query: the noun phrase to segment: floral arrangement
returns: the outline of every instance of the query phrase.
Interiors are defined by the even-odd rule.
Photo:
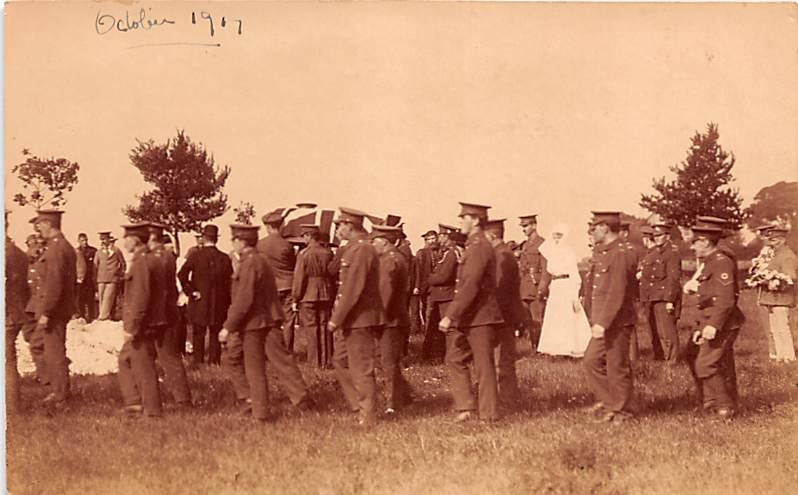
[[[749,276],[746,280],[746,285],[753,288],[761,287],[771,291],[776,291],[785,290],[795,284],[789,276],[774,270],[766,269],[773,257],[773,250],[768,248],[762,251],[759,256],[752,260],[752,265],[749,271]]]

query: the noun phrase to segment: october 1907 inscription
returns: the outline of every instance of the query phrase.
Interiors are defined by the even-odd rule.
[[[177,26],[184,24],[196,27],[212,38],[224,31],[229,32],[234,35],[239,36],[243,34],[243,20],[239,18],[231,18],[225,15],[215,15],[208,11],[187,11],[184,16],[172,18],[155,14],[152,8],[146,8],[142,7],[136,11],[127,10],[123,13],[114,13],[98,11],[95,18],[94,27],[97,34],[103,36],[112,33],[126,33],[173,29]]]

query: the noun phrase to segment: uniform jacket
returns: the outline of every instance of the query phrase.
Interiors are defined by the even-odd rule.
[[[432,272],[427,279],[427,283],[430,302],[440,302],[451,301],[454,297],[458,266],[458,258],[455,248],[451,248],[446,250],[442,257],[433,268]]]
[[[594,249],[589,272],[585,281],[585,306],[591,324],[601,326],[606,329],[612,327],[634,325],[636,321],[633,298],[634,294],[630,286],[630,267],[628,253],[621,240],[617,239],[607,244],[599,244]]]
[[[644,253],[633,243],[627,240],[621,240],[621,247],[626,253],[628,265],[629,285],[628,284],[629,289],[632,293],[633,300],[639,300],[640,282],[636,276],[640,266]]]
[[[537,234],[524,242],[519,262],[521,281],[520,293],[523,300],[532,300],[543,299],[547,298],[550,281],[550,276],[547,271],[547,265],[545,257],[541,254],[539,249],[545,240]]]
[[[28,318],[25,312],[26,306],[30,297],[30,289],[28,285],[28,256],[17,246],[10,239],[6,238],[5,249],[5,306],[6,325],[12,324],[17,325],[27,322]]]
[[[311,244],[300,252],[297,258],[293,281],[292,296],[296,302],[308,302],[331,301],[334,296],[333,281],[328,272],[329,265],[333,258],[333,254],[331,250],[318,244]]]
[[[528,313],[524,307],[520,295],[520,276],[518,263],[512,251],[506,244],[502,242],[493,248],[496,260],[496,298],[506,325],[515,328],[526,322]]]
[[[180,269],[178,276],[183,291],[189,298],[187,317],[190,323],[205,326],[221,325],[226,317],[228,308],[230,304],[230,288],[232,273],[232,264],[229,257],[214,246],[205,246],[194,251]],[[196,291],[202,296],[199,300],[194,299],[191,294]]]
[[[36,253],[28,252],[27,255],[28,260],[27,281],[30,292],[30,296],[27,302],[25,309],[26,313],[35,314],[36,310],[35,307],[37,302],[41,296],[45,271],[45,266],[42,259],[43,251]]]
[[[759,304],[770,306],[785,306],[794,307],[796,304],[796,285],[798,285],[798,257],[787,245],[783,245],[774,251],[774,255],[767,268],[769,270],[773,270],[788,276],[792,279],[793,285],[785,289],[787,290],[773,291],[762,288],[759,295]]]
[[[97,249],[91,246],[79,247],[76,249],[77,267],[77,279],[82,281],[85,284],[94,284],[96,276],[95,261]]]
[[[293,283],[293,274],[296,262],[296,258],[293,248],[290,243],[277,233],[273,233],[260,240],[257,244],[257,251],[264,255],[271,268],[275,278],[278,291],[291,290]]]
[[[739,328],[745,319],[737,304],[738,296],[737,267],[733,259],[719,249],[702,260],[701,273],[698,277],[698,306],[702,324],[712,326],[719,330]]]
[[[363,234],[359,234],[356,238],[349,241],[343,251],[340,261],[338,289],[330,321],[338,328],[358,328],[382,326],[384,322],[384,315],[379,290],[379,262],[376,252]]]
[[[242,252],[241,263],[232,283],[232,298],[224,325],[228,331],[242,331],[255,330],[279,326],[285,318],[277,289],[274,275],[270,266],[265,257],[254,248],[249,247]]]
[[[654,246],[644,255],[640,264],[641,277],[639,283],[639,294],[641,302],[669,302],[677,305],[681,298],[681,259],[678,248],[669,241],[661,246]]]
[[[500,324],[504,323],[502,313],[496,298],[496,262],[493,248],[482,232],[470,235],[466,243],[465,251],[458,267],[454,298],[451,304],[447,307],[446,314],[452,321],[452,325],[457,328],[465,328]]]
[[[141,246],[134,252],[124,278],[125,284],[123,314],[123,327],[125,332],[133,336],[140,336],[146,334],[148,330],[148,323],[147,318],[152,298],[158,296],[153,294],[151,278],[152,274],[151,266],[148,260],[148,251],[146,246]]]
[[[428,284],[428,279],[433,269],[435,254],[433,249],[425,247],[418,250],[414,258],[413,269],[414,273],[413,280],[415,288],[419,289],[420,295],[425,296],[427,295],[429,289]]]
[[[36,297],[33,303],[33,312],[37,321],[42,315],[61,320],[68,320],[74,314],[75,306],[76,272],[76,257],[75,250],[60,232],[46,241],[46,246],[38,265],[43,271],[41,281],[41,290],[36,292]]]
[[[95,255],[94,261],[97,283],[111,283],[120,281],[124,277],[126,270],[125,261],[121,252],[118,248],[111,246],[100,248]]]
[[[405,290],[409,293],[411,293],[415,285],[413,278],[414,276],[414,272],[411,267],[413,260],[413,255],[412,250],[408,241],[403,239],[396,248],[397,252],[403,257],[408,267],[408,275],[405,280],[407,280]]]
[[[379,256],[379,291],[385,315],[385,327],[391,328],[396,327],[408,327],[410,323],[407,309],[408,299],[408,294],[406,289],[409,276],[408,260],[393,247],[389,246],[385,253]]]
[[[147,326],[156,326],[167,325],[175,323],[177,314],[177,291],[175,275],[176,263],[175,256],[160,247],[146,252],[146,259],[150,274],[151,297],[147,312]]]

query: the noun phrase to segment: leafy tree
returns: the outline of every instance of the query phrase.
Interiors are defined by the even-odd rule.
[[[62,208],[66,203],[65,193],[71,192],[78,181],[79,164],[63,158],[54,158],[44,159],[32,154],[29,149],[23,149],[22,153],[26,158],[25,162],[15,165],[12,169],[12,173],[16,174],[23,184],[24,193],[18,193],[13,197],[14,202],[22,206],[32,205],[37,210],[45,207]]]
[[[791,227],[788,243],[792,248],[798,248],[798,182],[788,182],[782,181],[763,188],[755,195],[753,203],[749,207],[750,216],[746,222],[749,227],[753,229],[765,223],[777,222],[786,224]]]
[[[238,206],[233,209],[235,216],[235,222],[238,223],[248,225],[252,225],[252,220],[255,216],[256,212],[254,207],[250,202],[241,201]]]
[[[735,163],[733,153],[727,152],[718,144],[719,134],[717,124],[709,123],[704,134],[696,132],[691,140],[692,144],[685,160],[680,164],[669,168],[677,176],[671,182],[662,177],[653,181],[654,193],[649,195],[643,194],[640,203],[641,207],[679,226],[688,227],[693,225],[697,216],[704,215],[716,216],[728,220],[730,228],[739,229],[746,217],[746,211],[742,206],[742,200],[737,189],[730,186],[734,180],[731,171]]]
[[[180,253],[179,232],[199,231],[202,224],[224,214],[228,210],[227,197],[222,191],[230,172],[229,166],[217,167],[214,160],[201,143],[194,143],[182,130],[164,144],[157,144],[152,140],[144,142],[137,140],[137,145],[129,154],[131,162],[141,173],[145,181],[153,185],[153,189],[137,197],[140,204],[126,206],[122,211],[132,221],[154,221],[166,225],[175,240],[176,251]]]

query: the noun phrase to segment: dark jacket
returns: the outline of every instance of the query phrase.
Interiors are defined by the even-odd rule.
[[[639,297],[641,302],[669,302],[676,304],[681,300],[681,260],[678,249],[673,243],[668,242],[660,246],[654,246],[643,256],[640,266],[641,277],[639,283]]]
[[[39,265],[44,267],[41,289],[36,295],[33,307],[33,312],[37,320],[43,315],[56,319],[67,321],[75,312],[76,266],[76,252],[60,232],[59,233],[46,241],[46,246]]]
[[[198,249],[191,254],[181,268],[178,275],[182,289],[189,299],[187,316],[190,323],[203,326],[210,326],[221,325],[226,317],[228,308],[230,304],[230,288],[232,273],[232,264],[229,256],[219,250],[214,246],[205,246]],[[195,300],[191,294],[196,291],[202,296],[199,300]]]
[[[152,271],[147,255],[148,251],[146,247],[142,246],[134,252],[124,277],[125,285],[123,311],[123,327],[125,332],[135,337],[148,333],[148,324],[147,317],[153,295],[151,279]]]
[[[224,326],[228,331],[244,331],[275,327],[279,325],[285,318],[276,287],[275,279],[270,266],[263,255],[254,248],[245,248],[241,256],[241,263],[232,283],[232,300],[228,310]]]
[[[636,314],[634,308],[634,292],[630,284],[631,279],[629,257],[627,251],[620,240],[616,239],[608,244],[597,245],[594,249],[590,269],[584,284],[585,292],[585,308],[591,325],[597,324],[606,329],[612,327],[634,325],[636,321]]]
[[[5,308],[6,324],[18,325],[27,322],[29,318],[25,313],[25,309],[31,294],[28,284],[28,256],[8,238],[6,238],[5,249]]]
[[[296,265],[293,280],[292,296],[296,302],[308,302],[331,301],[334,297],[333,279],[328,272],[328,267],[333,258],[331,250],[318,244],[313,244],[302,250],[297,257]]]
[[[539,249],[545,240],[537,234],[532,238],[526,240],[523,244],[522,250],[519,262],[521,281],[520,293],[523,300],[541,300],[547,298],[550,281],[550,276],[547,271],[547,263],[545,257],[541,254]]]
[[[737,267],[733,259],[719,249],[701,261],[703,265],[698,279],[698,306],[702,324],[712,326],[718,330],[739,328],[745,319],[737,304],[738,298]]]
[[[455,248],[451,248],[446,250],[442,257],[433,268],[432,273],[428,276],[427,281],[429,301],[434,302],[442,302],[451,301],[454,297],[458,266],[458,259]]]
[[[343,251],[340,261],[339,281],[338,290],[330,321],[337,327],[347,329],[383,326],[384,322],[384,315],[379,290],[379,264],[376,252],[363,233],[355,238],[349,241]]]
[[[454,327],[463,328],[503,324],[504,320],[496,296],[496,264],[494,250],[482,232],[469,236],[462,259],[458,267],[454,298],[446,310],[446,316],[450,318]]]
[[[385,327],[391,328],[398,327],[408,327],[410,323],[407,309],[408,301],[407,283],[409,272],[409,268],[407,260],[396,248],[389,246],[385,253],[379,256],[379,291],[385,315]]]
[[[528,321],[529,314],[524,307],[520,295],[520,277],[518,263],[512,251],[504,242],[494,247],[496,262],[496,298],[499,305],[506,325],[516,328]]]
[[[290,243],[277,233],[273,233],[262,239],[257,244],[257,251],[263,255],[271,268],[275,278],[278,291],[291,290],[293,285],[293,273],[295,268],[296,260],[293,248]]]

